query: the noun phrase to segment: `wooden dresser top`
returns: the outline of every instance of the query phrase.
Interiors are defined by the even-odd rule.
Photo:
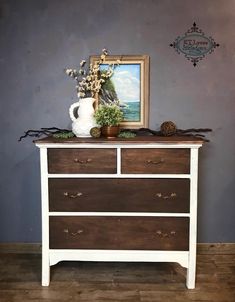
[[[174,136],[168,137],[149,135],[151,136],[137,136],[133,138],[115,138],[109,139],[101,137],[102,138],[79,138],[75,137],[67,139],[62,139],[51,137],[47,137],[33,141],[38,145],[49,144],[91,144],[95,143],[100,144],[130,144],[159,144],[190,144],[188,145],[194,144],[198,144],[202,145],[204,141],[202,139],[193,137],[194,136]]]

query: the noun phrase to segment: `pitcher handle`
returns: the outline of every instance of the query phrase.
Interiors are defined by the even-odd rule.
[[[79,101],[74,103],[70,106],[69,110],[69,114],[72,121],[75,122],[77,118],[76,118],[74,114],[74,110],[75,108],[80,106]]]

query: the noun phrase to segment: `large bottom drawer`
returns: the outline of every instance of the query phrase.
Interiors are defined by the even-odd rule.
[[[52,216],[49,221],[50,225],[50,249],[93,249],[138,250],[182,250],[184,251],[189,249],[189,219],[185,217],[121,217],[115,216],[109,217],[91,216],[87,217],[81,216],[66,217],[62,216]]]

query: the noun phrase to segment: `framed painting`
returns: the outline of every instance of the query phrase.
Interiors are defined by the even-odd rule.
[[[106,70],[110,64],[115,64],[119,59],[119,63],[115,68],[113,74],[108,83],[105,83],[97,97],[98,104],[105,104],[118,103],[123,113],[123,120],[120,126],[123,128],[135,129],[144,127],[144,128],[148,127],[149,121],[149,56],[145,55],[116,55],[114,56],[107,56],[104,64],[100,64],[100,70]],[[100,56],[91,56],[89,62],[93,64],[99,60]]]

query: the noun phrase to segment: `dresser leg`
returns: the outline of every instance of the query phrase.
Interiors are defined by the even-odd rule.
[[[49,286],[50,280],[50,268],[49,261],[47,261],[44,259],[42,259],[42,286]]]
[[[41,188],[42,210],[42,286],[49,286],[50,280],[50,272],[49,251],[49,206],[48,185],[48,179],[47,172],[48,174],[47,165],[48,160],[47,157],[47,149],[45,148],[41,148],[40,151],[41,173]]]
[[[191,152],[190,159],[191,157],[190,164],[191,162],[190,171],[191,176],[190,187],[190,226],[189,233],[190,231],[189,238],[189,254],[187,274],[187,279],[186,284],[188,289],[193,289],[195,288],[196,266],[196,253],[197,231],[197,193],[198,173],[197,175],[198,167],[198,149],[193,149],[192,147]]]
[[[196,276],[195,272],[196,274],[195,265],[193,264],[191,264],[191,268],[189,265],[189,268],[187,270],[186,285],[188,289],[194,289],[195,287],[195,274]]]

